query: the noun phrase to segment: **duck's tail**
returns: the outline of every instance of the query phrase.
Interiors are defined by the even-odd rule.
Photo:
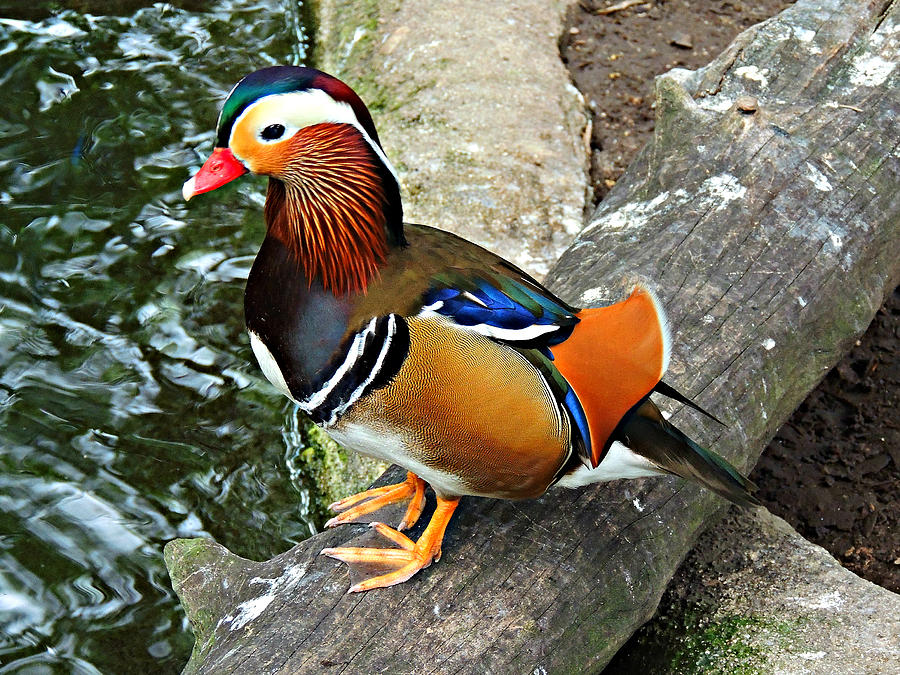
[[[634,453],[665,472],[698,482],[736,504],[745,508],[760,506],[759,500],[751,494],[757,487],[722,457],[701,447],[675,426],[666,421],[654,403],[647,399],[621,423],[614,438]]]

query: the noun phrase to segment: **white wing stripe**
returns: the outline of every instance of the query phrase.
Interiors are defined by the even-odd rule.
[[[534,339],[542,335],[558,330],[559,326],[552,324],[533,324],[521,329],[509,329],[492,326],[488,324],[478,324],[470,327],[460,326],[468,329],[499,340],[508,341],[526,341]]]
[[[425,307],[419,312],[419,316],[427,318],[436,318],[445,320],[462,330],[472,332],[505,342],[529,341],[546,334],[559,330],[560,326],[553,324],[534,324],[518,329],[503,328],[487,324],[465,325],[455,322],[452,317],[436,312],[432,309],[436,304]]]
[[[309,413],[323,403],[331,392],[335,388],[346,373],[350,370],[364,350],[366,336],[372,333],[378,318],[373,318],[365,329],[356,335],[344,361],[322,388],[305,401],[301,403],[301,407]]]
[[[390,314],[388,321],[388,331],[375,364],[367,377],[352,393],[345,402],[335,408],[326,426],[333,424],[340,415],[348,408],[359,399],[371,382],[377,377],[380,372],[390,347],[392,339],[396,331],[396,319],[394,314]]]

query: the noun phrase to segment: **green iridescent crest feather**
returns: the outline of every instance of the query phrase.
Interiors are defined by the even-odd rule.
[[[287,66],[277,66],[255,72],[242,79],[231,91],[224,104],[217,125],[217,147],[227,147],[234,122],[245,109],[257,100],[265,96],[305,90],[315,85],[313,81],[320,72],[312,69]]]
[[[256,101],[265,96],[316,89],[324,91],[336,101],[350,106],[359,124],[373,141],[380,146],[379,138],[370,114],[363,102],[349,86],[332,76],[312,68],[296,66],[273,66],[252,73],[240,81],[229,94],[223,106],[217,126],[217,147],[227,147],[234,123],[244,110]]]

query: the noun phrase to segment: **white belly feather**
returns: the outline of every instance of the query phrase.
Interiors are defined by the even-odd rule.
[[[597,467],[591,469],[583,465],[560,480],[557,485],[570,488],[580,487],[594,483],[618,479],[629,479],[650,476],[666,475],[665,473],[648,460],[634,452],[620,442],[614,441],[606,455]]]
[[[413,458],[413,453],[409,451],[408,442],[401,435],[371,428],[362,424],[339,423],[336,427],[327,429],[326,432],[337,442],[362,454],[384,461],[398,464],[417,475],[431,485],[438,493],[448,495],[463,495],[472,494],[456,476],[424,464]]]

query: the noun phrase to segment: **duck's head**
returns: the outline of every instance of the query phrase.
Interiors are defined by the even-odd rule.
[[[226,98],[217,124],[216,147],[198,172],[184,184],[183,195],[186,200],[219,187],[247,173],[271,177],[265,210],[269,233],[287,245],[307,269],[310,279],[321,277],[326,284],[341,292],[364,287],[391,245],[403,245],[402,212],[397,175],[383,151],[370,114],[360,97],[348,86],[333,76],[311,68],[291,66],[274,66],[257,71],[240,80]]]

